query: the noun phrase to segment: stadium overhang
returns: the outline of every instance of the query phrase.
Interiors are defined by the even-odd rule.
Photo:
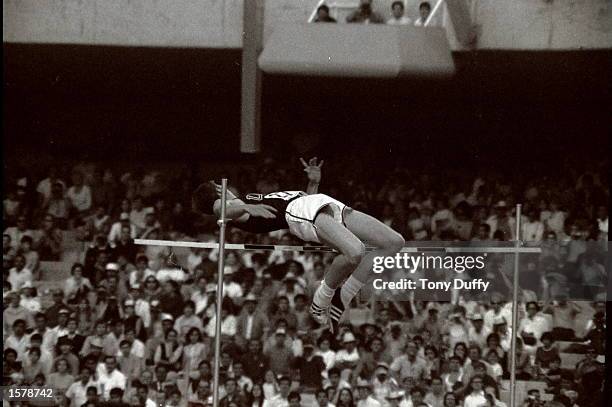
[[[269,74],[306,75],[311,76],[395,78],[396,77],[443,77],[453,75],[455,70],[450,47],[445,33],[444,28],[353,24],[306,23],[302,24],[279,25],[271,34],[259,58],[259,65],[262,71]]]

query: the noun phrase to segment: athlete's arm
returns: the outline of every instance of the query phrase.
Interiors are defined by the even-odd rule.
[[[308,184],[306,192],[309,196],[310,195],[318,193],[318,188],[321,178],[321,168],[324,162],[322,159],[318,164],[317,162],[317,157],[309,159],[308,164],[302,157],[300,160],[308,177]]]
[[[243,223],[247,221],[251,216],[272,219],[276,217],[277,209],[271,206],[263,204],[254,205],[250,204],[245,204],[241,199],[232,199],[227,201],[226,213],[226,217],[234,222]],[[221,208],[221,204],[220,200],[217,200],[214,205],[214,211],[217,216],[220,216]]]

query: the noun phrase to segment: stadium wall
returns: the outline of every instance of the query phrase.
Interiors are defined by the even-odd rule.
[[[242,31],[242,0],[87,0],[3,0],[3,42],[34,43],[54,43],[100,45],[224,48],[240,48]],[[612,6],[608,0],[454,0],[467,2],[478,38],[476,46],[482,49],[526,49],[531,50],[612,48]],[[318,0],[265,0],[264,33],[266,38],[277,23],[305,22],[318,3]],[[406,0],[409,15],[416,16],[415,8],[420,0]],[[389,0],[378,0],[381,11],[388,14]],[[461,48],[450,33],[449,39],[455,50]],[[450,20],[444,16],[445,25],[452,27]]]
[[[593,143],[599,143],[595,151],[608,152],[604,122],[612,105],[609,83],[612,70],[612,51],[536,52],[481,51],[453,53],[458,73],[450,80],[399,79],[395,80],[290,77],[263,75],[263,147],[265,153],[286,156],[324,151],[327,157],[354,157],[347,149],[394,158],[403,158],[415,164],[435,153],[436,161],[459,160],[464,167],[468,159],[477,164],[482,160],[514,159],[538,162],[541,153],[577,154],[580,147],[593,152]],[[55,160],[79,159],[154,162],[161,160],[188,163],[238,155],[240,112],[240,50],[31,44],[3,44],[5,156],[44,166],[45,155]]]

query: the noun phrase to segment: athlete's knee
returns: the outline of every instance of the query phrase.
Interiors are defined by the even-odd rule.
[[[356,267],[360,264],[362,260],[365,255],[366,250],[365,249],[365,245],[362,243],[360,243],[351,248],[344,254],[348,262],[351,266]]]
[[[401,251],[405,244],[405,240],[402,235],[396,232],[389,233],[382,241],[381,245],[384,250],[394,253]]]

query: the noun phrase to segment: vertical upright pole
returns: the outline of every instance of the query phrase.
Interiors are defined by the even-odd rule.
[[[258,67],[258,57],[262,48],[263,36],[263,16],[264,0],[249,0],[243,2],[243,25],[242,48],[241,93],[241,121],[240,152],[245,153],[255,153],[260,151],[261,115],[262,74]]]
[[[518,303],[519,281],[519,249],[521,245],[521,204],[516,204],[516,226],[514,262],[513,287],[512,318],[512,326],[511,331],[512,335],[511,340],[511,355],[510,378],[510,407],[516,407],[516,353],[518,324]]]
[[[221,210],[220,218],[217,222],[220,228],[219,241],[218,276],[217,288],[216,315],[215,338],[214,376],[213,389],[213,407],[218,407],[219,403],[219,376],[220,364],[221,342],[221,326],[222,322],[221,317],[221,311],[223,299],[223,290],[224,262],[225,258],[224,254],[226,221],[226,208],[227,186],[227,180],[225,177],[222,181]]]

